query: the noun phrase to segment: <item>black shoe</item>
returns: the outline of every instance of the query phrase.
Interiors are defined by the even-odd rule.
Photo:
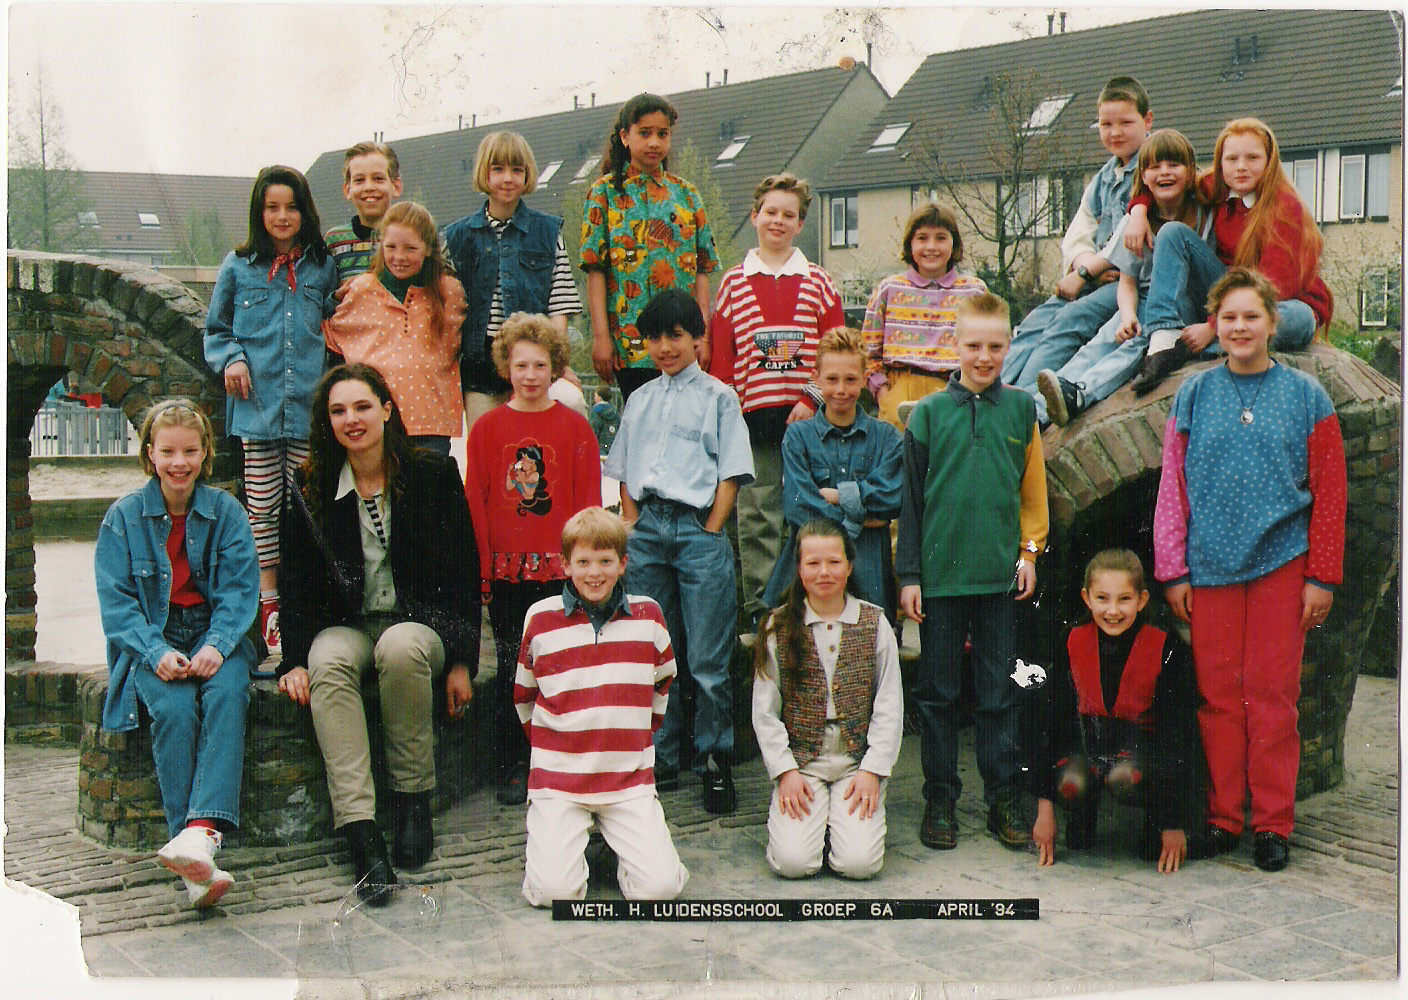
[[[737,797],[729,763],[712,753],[707,759],[703,780],[702,803],[707,812],[717,815],[733,812],[736,807]]]
[[[1280,871],[1287,866],[1289,859],[1289,845],[1286,837],[1270,831],[1257,831],[1254,838],[1254,862],[1259,869],[1269,872]]]
[[[657,792],[676,791],[680,786],[681,782],[680,773],[678,767],[662,766],[658,765],[653,768],[655,787]]]
[[[1047,414],[1051,422],[1058,426],[1065,426],[1086,408],[1084,385],[1070,382],[1049,369],[1043,369],[1037,375],[1037,385],[1046,403]]]
[[[1141,363],[1138,377],[1133,384],[1134,394],[1141,397],[1153,391],[1171,374],[1183,366],[1192,356],[1191,352],[1184,341],[1179,338],[1170,349],[1153,354],[1147,355]]]
[[[337,831],[346,839],[352,861],[358,895],[371,906],[379,907],[387,905],[398,882],[387,855],[385,843],[374,820],[362,820],[345,825]]]
[[[503,805],[521,805],[525,803],[527,798],[527,790],[528,768],[527,764],[519,762],[511,767],[503,781],[496,790],[496,800]]]
[[[988,810],[987,829],[992,833],[1005,845],[1012,848],[1024,848],[1031,844],[1031,825],[1025,822],[1021,812],[1020,803],[1016,796],[1011,796],[993,803]]]
[[[1066,827],[1066,845],[1069,850],[1087,850],[1093,845],[1097,822],[1097,808],[1090,808],[1089,803],[1082,803],[1076,808],[1071,810],[1068,816]]]
[[[1188,855],[1190,859],[1210,859],[1237,849],[1240,842],[1240,836],[1209,822],[1201,833],[1196,834],[1190,839]]]
[[[957,844],[957,828],[954,804],[946,799],[932,799],[927,802],[919,831],[919,838],[922,844],[932,849],[943,850],[954,849]]]
[[[1138,849],[1141,859],[1150,862],[1158,862],[1163,852],[1163,832],[1152,818],[1146,816],[1143,822]]]
[[[404,869],[418,869],[430,859],[433,846],[432,813],[431,807],[432,791],[414,793],[393,792],[393,812],[395,831],[394,862],[397,867]]]

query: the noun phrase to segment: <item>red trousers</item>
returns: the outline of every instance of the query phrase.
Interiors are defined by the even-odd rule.
[[[1303,555],[1268,574],[1246,583],[1193,589],[1191,632],[1197,684],[1206,704],[1198,710],[1198,717],[1209,769],[1208,821],[1234,833],[1242,832],[1246,791],[1250,787],[1253,829],[1289,836],[1292,830],[1300,747],[1297,710],[1304,636],[1301,626],[1305,559]]]

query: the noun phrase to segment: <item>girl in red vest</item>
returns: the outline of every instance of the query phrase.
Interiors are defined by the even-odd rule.
[[[1069,811],[1066,839],[1068,849],[1085,849],[1092,843],[1102,789],[1108,789],[1118,800],[1147,807],[1140,854],[1157,863],[1160,873],[1176,872],[1187,855],[1195,788],[1195,758],[1199,745],[1194,721],[1196,696],[1191,657],[1182,639],[1138,620],[1149,598],[1139,557],[1127,549],[1106,549],[1089,562],[1081,595],[1094,620],[1073,628],[1044,689],[1044,722],[1035,729],[1046,737],[1031,770],[1039,810],[1032,834],[1041,866],[1054,863],[1056,825],[1054,803]]]
[[[839,522],[817,518],[804,524],[797,533],[797,578],[784,605],[774,610],[760,631],[752,708],[754,729],[768,774],[776,783],[769,812],[767,862],[774,872],[787,879],[814,875],[822,866],[824,841],[830,831],[829,863],[833,871],[846,878],[867,879],[880,870],[886,829],[884,805],[885,786],[900,749],[903,712],[897,641],[881,607],[856,599],[849,587],[855,548]]]

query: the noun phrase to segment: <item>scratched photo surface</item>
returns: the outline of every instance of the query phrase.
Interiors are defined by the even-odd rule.
[[[1180,985],[1197,997],[1244,982],[1245,996],[1270,996],[1276,982],[1333,980],[1306,995],[1386,996],[1398,972],[1398,668],[1403,185],[1403,19],[1398,10],[1195,11],[1185,7],[866,7],[19,3],[8,8],[9,292],[4,830],[4,962],[25,995],[98,996],[128,980],[212,996],[350,996],[891,998],[1060,996]],[[324,232],[355,217],[343,190],[343,150],[372,138],[394,146],[406,199],[423,203],[441,229],[486,204],[474,185],[475,150],[490,131],[519,131],[531,144],[540,174],[524,204],[557,217],[583,305],[582,218],[618,108],[639,92],[663,94],[677,110],[668,169],[697,187],[721,266],[709,276],[709,295],[765,234],[751,220],[756,183],[784,169],[810,180],[813,197],[793,244],[832,277],[847,326],[862,327],[874,288],[909,269],[900,256],[904,220],[929,198],[954,208],[964,246],[959,271],[1004,294],[1016,321],[1051,295],[1070,260],[1061,238],[1081,221],[1082,192],[1109,158],[1096,123],[1100,85],[1124,73],[1148,85],[1153,128],[1179,128],[1207,170],[1223,123],[1255,115],[1276,133],[1282,166],[1324,238],[1317,268],[1333,300],[1333,320],[1305,350],[1272,355],[1324,385],[1338,417],[1348,473],[1343,575],[1326,622],[1308,633],[1301,672],[1299,777],[1289,868],[1272,874],[1255,866],[1250,825],[1235,851],[1163,874],[1140,856],[1143,810],[1104,798],[1092,847],[1070,850],[1061,809],[1053,866],[992,836],[979,767],[971,673],[963,681],[956,849],[932,851],[918,837],[925,808],[915,681],[921,658],[917,623],[898,629],[905,738],[884,785],[884,866],[870,879],[776,877],[768,865],[770,781],[752,729],[753,645],[740,642],[733,661],[736,809],[708,812],[695,772],[658,797],[688,880],[674,901],[627,901],[613,854],[593,837],[586,899],[555,914],[524,900],[525,807],[496,800],[494,641],[485,615],[474,698],[459,720],[436,698],[434,854],[379,908],[358,898],[345,842],[333,832],[324,768],[309,715],[264,680],[254,682],[246,723],[240,827],[216,858],[234,882],[218,906],[198,912],[154,853],[168,837],[146,729],[120,735],[100,728],[108,670],[93,567],[99,523],[114,500],[145,485],[132,424],[158,398],[188,395],[217,420],[216,484],[236,488],[238,442],[223,437],[225,397],[202,352],[205,313],[222,259],[248,235],[250,187],[262,167],[284,163],[306,174]],[[1151,597],[1142,617],[1165,630],[1178,625],[1154,575],[1153,515],[1173,387],[1203,360],[1143,399],[1119,386],[1083,417],[1043,434],[1049,531],[1033,597],[1016,605],[1013,683],[1024,712],[1023,742],[1070,628],[1091,621],[1080,597],[1085,564],[1099,548],[1126,545],[1141,557]],[[592,322],[585,310],[569,319],[572,365],[593,400]],[[653,247],[681,239],[674,219],[629,235]],[[379,721],[370,710],[379,795],[387,799]],[[793,342],[783,338],[767,364],[791,366]],[[602,476],[601,503],[620,503],[620,483]],[[1024,794],[1019,826],[1037,820],[1037,799]],[[471,462],[462,433],[449,446],[461,469]],[[549,466],[538,490],[568,496]]]

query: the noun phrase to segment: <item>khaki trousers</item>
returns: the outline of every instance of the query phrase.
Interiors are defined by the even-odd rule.
[[[741,591],[744,611],[750,623],[766,610],[762,597],[783,547],[786,525],[783,513],[782,456],[780,443],[753,442],[752,449],[754,468],[754,481],[739,489],[736,503],[739,543]]]
[[[848,813],[852,802],[844,797],[859,766],[845,751],[838,722],[826,724],[821,753],[799,770],[813,792],[809,813],[798,820],[782,814],[776,785],[769,810],[766,859],[772,871],[785,878],[809,877],[821,869],[825,836],[830,829],[829,864],[837,874],[850,879],[868,879],[880,870],[883,860],[886,824],[884,803],[888,779],[881,779],[878,807],[869,819],[861,820],[859,811]]]
[[[431,725],[433,678],[443,670],[445,654],[441,639],[426,625],[373,616],[359,622],[359,627],[337,626],[323,630],[313,639],[308,658],[312,718],[326,769],[335,829],[355,821],[375,819],[375,798],[367,724],[361,689],[362,674],[374,668],[377,676],[389,774],[392,790],[409,793],[429,791],[436,786]]]
[[[891,368],[886,371],[890,388],[883,394],[884,398],[878,404],[878,418],[889,423],[903,434],[906,426],[898,418],[898,408],[901,402],[920,400],[932,392],[942,390],[947,386],[946,378],[908,368]]]

